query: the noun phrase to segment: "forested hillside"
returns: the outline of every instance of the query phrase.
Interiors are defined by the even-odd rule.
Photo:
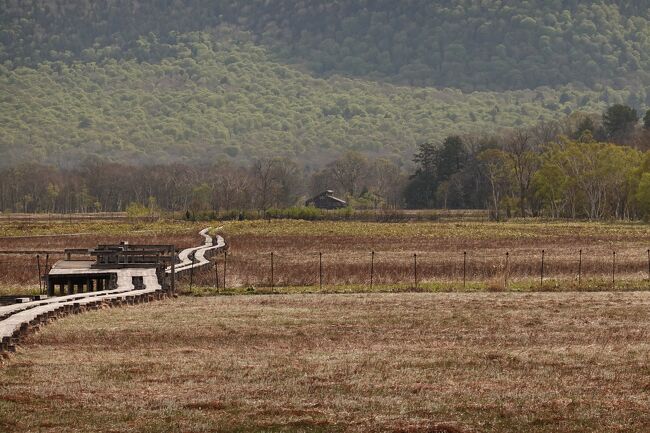
[[[2,165],[7,166],[22,161],[46,161],[59,165],[73,165],[91,155],[121,162],[158,163],[173,161],[198,162],[218,159],[243,162],[262,157],[276,155],[295,158],[306,164],[320,165],[351,149],[388,157],[398,161],[410,161],[417,143],[441,138],[452,133],[466,133],[529,125],[541,119],[559,119],[576,110],[602,112],[604,97],[625,100],[629,92],[598,92],[563,88],[555,90],[463,93],[448,89],[398,87],[386,84],[342,78],[319,79],[271,60],[264,49],[244,40],[246,33],[234,38],[231,28],[218,34],[196,33],[178,35],[168,44],[152,43],[147,48],[153,52],[166,49],[172,54],[169,58],[153,63],[130,60],[42,64],[35,68],[21,67],[13,70],[0,66],[0,93],[2,101],[0,119]]]
[[[612,104],[625,103],[643,112],[649,101],[650,41],[649,13],[645,1],[430,1],[419,0],[389,1],[203,0],[93,1],[85,0],[0,0],[0,166],[11,166],[26,160],[68,166],[92,157],[130,163],[230,161],[241,164],[265,156],[285,156],[317,169],[350,149],[408,164],[419,142],[440,142],[446,135],[481,133],[561,119],[576,112],[599,113]]]
[[[468,90],[497,90],[580,83],[591,86],[607,81],[611,84],[649,82],[650,60],[650,9],[646,0],[551,0],[508,1],[504,0],[449,0],[432,2],[428,0],[340,0],[336,1],[256,0],[154,0],[135,2],[128,0],[99,1],[81,0],[1,0],[0,5],[0,61],[20,65],[35,65],[44,60],[74,60],[100,61],[109,58],[138,58],[144,61],[157,61],[172,54],[165,50],[151,51],[140,37],[152,32],[164,41],[170,32],[189,32],[228,23],[252,32],[258,41],[270,46],[282,58],[306,64],[316,73],[341,73],[389,80],[407,84],[458,87]]]

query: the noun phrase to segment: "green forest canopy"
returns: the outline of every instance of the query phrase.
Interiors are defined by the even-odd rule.
[[[349,149],[385,156],[400,163],[410,160],[418,142],[440,140],[450,134],[463,134],[530,125],[543,120],[559,119],[578,111],[600,113],[608,104],[625,103],[642,111],[649,104],[650,39],[649,14],[644,1],[440,1],[365,1],[169,0],[95,2],[87,0],[0,0],[0,165],[8,166],[25,160],[70,165],[92,156],[118,161],[155,163],[218,160],[241,162],[268,155],[287,156],[318,167]]]
[[[121,0],[96,2],[88,0],[0,0],[0,62],[34,66],[45,60],[103,60],[107,58],[133,58],[142,44],[139,37],[153,32],[164,39],[171,32],[191,32],[229,23],[250,32],[281,58],[305,64],[318,74],[340,73],[375,78],[385,78],[399,83],[461,88],[468,91],[534,88],[540,86],[579,83],[592,87],[605,81],[618,87],[630,83],[650,83],[650,10],[646,0],[531,0],[514,2],[505,0],[448,0],[432,2],[428,0],[332,0],[312,1],[282,0],[153,0],[136,2]],[[162,53],[148,53],[146,60],[160,59]]]
[[[577,90],[571,87],[525,91],[463,93],[454,89],[414,88],[336,77],[320,79],[270,60],[265,50],[249,42],[228,40],[205,33],[178,34],[173,44],[166,48],[174,51],[174,56],[154,63],[131,60],[108,60],[103,62],[43,63],[35,68],[22,67],[12,70],[0,66],[0,152],[5,166],[21,161],[48,161],[57,165],[73,164],[91,155],[117,161],[159,163],[173,161],[195,162],[218,159],[245,162],[257,157],[279,155],[318,165],[350,149],[388,157],[400,161],[410,160],[418,141],[441,139],[447,135],[530,125],[542,119],[560,119],[577,110],[602,112],[606,99],[625,100],[629,92]],[[151,44],[150,51],[159,49],[158,45]]]

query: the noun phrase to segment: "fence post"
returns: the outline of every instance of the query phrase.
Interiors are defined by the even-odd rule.
[[[224,250],[224,254],[223,273],[223,285],[224,291],[226,288],[226,280],[227,262],[227,252],[228,251]]]
[[[191,257],[192,263],[191,261],[190,276],[190,287],[189,285],[190,293],[192,288],[193,282],[193,275],[194,259],[194,255],[192,255]]]
[[[217,257],[216,255],[214,259],[215,277],[215,283],[217,291],[218,291],[219,287],[218,267],[218,265]]]
[[[44,294],[45,294],[48,287],[45,278],[48,274],[49,262],[49,253],[46,253],[45,266],[44,273],[44,277],[43,290]],[[49,279],[46,280],[49,281]]]
[[[540,270],[539,285],[542,288],[544,288],[544,250],[542,250],[542,266]]]
[[[417,271],[417,255],[418,254],[414,253],[414,280],[416,290],[418,286]]]
[[[172,246],[171,253],[171,294],[175,293],[175,269],[176,255],[176,251],[175,246]]]
[[[39,294],[42,294],[42,285],[41,272],[40,259],[40,255],[38,254],[36,255],[37,263],[38,278],[39,286]]]
[[[505,274],[504,281],[504,289],[506,289],[507,291],[508,286],[509,266],[509,252],[506,252]]]
[[[271,279],[270,284],[272,292],[274,289],[274,254],[272,251],[270,254],[271,273]]]
[[[650,281],[650,249],[647,250],[648,260],[648,277]]]
[[[579,252],[579,258],[578,277],[578,288],[582,287],[581,286],[581,279],[582,261],[582,249],[580,249]]]
[[[465,250],[463,253],[463,287],[465,290],[466,286],[466,267],[467,257],[467,253]]]
[[[612,271],[612,289],[615,290],[615,281],[616,263],[616,253],[617,252],[613,251]]]
[[[371,263],[370,282],[370,291],[372,291],[373,287],[374,269],[374,257],[375,253],[373,250],[371,253]]]
[[[319,252],[319,289],[322,291],[322,252]]]

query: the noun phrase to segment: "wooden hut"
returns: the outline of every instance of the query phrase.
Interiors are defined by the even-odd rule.
[[[334,196],[334,192],[331,190],[327,190],[310,199],[306,201],[305,206],[313,206],[319,209],[331,210],[344,208],[347,206],[347,202],[341,199]]]

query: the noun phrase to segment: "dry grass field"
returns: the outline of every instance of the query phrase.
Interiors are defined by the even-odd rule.
[[[181,298],[144,305],[98,311],[65,318],[29,337],[23,347],[0,368],[0,431],[7,432],[429,432],[650,432],[650,298],[643,292],[610,293],[425,293]]]
[[[126,240],[133,243],[174,243],[181,248],[201,242],[197,232],[208,224],[219,228],[230,246],[226,274],[227,293],[265,293],[270,291],[270,252],[274,253],[273,290],[288,293],[319,292],[351,292],[370,291],[371,251],[375,251],[373,267],[373,291],[464,291],[541,290],[548,291],[581,290],[645,290],[650,288],[649,271],[650,225],[635,223],[601,223],[523,220],[498,223],[476,221],[389,223],[277,220],[265,221],[205,222],[108,220],[51,220],[26,218],[12,221],[0,221],[0,252],[21,251],[28,254],[0,254],[0,293],[35,292],[38,288],[35,253],[51,252],[51,262],[60,258],[64,247],[92,247],[99,243]],[[194,276],[192,292],[196,294],[214,294],[215,272],[209,269]],[[223,293],[223,259],[221,255],[218,272]],[[540,280],[542,250],[544,250],[544,281]],[[319,253],[322,253],[322,290],[319,275]],[[417,289],[414,264],[417,253]],[[582,265],[578,262],[582,249]],[[612,284],[612,270],[616,281]]]
[[[336,290],[336,286],[349,287],[353,290],[366,290],[370,280],[371,251],[375,252],[373,282],[376,288],[387,290],[397,287],[406,290],[415,286],[414,254],[417,254],[417,288],[424,290],[463,290],[464,260],[466,289],[489,290],[504,290],[507,275],[509,289],[522,290],[612,289],[613,252],[616,251],[616,288],[621,289],[648,289],[650,226],[642,224],[567,222],[515,221],[504,223],[476,222],[367,223],[363,222],[314,222],[281,220],[232,222],[224,225],[225,238],[230,242],[227,281],[228,287],[248,287],[257,290],[270,285],[270,252],[274,252],[274,282],[275,286],[313,287],[319,285],[319,251],[323,254],[323,284],[330,290]],[[544,286],[540,287],[542,249],[544,251]],[[211,284],[215,277],[209,276],[204,283]],[[582,264],[578,263],[582,249]]]

